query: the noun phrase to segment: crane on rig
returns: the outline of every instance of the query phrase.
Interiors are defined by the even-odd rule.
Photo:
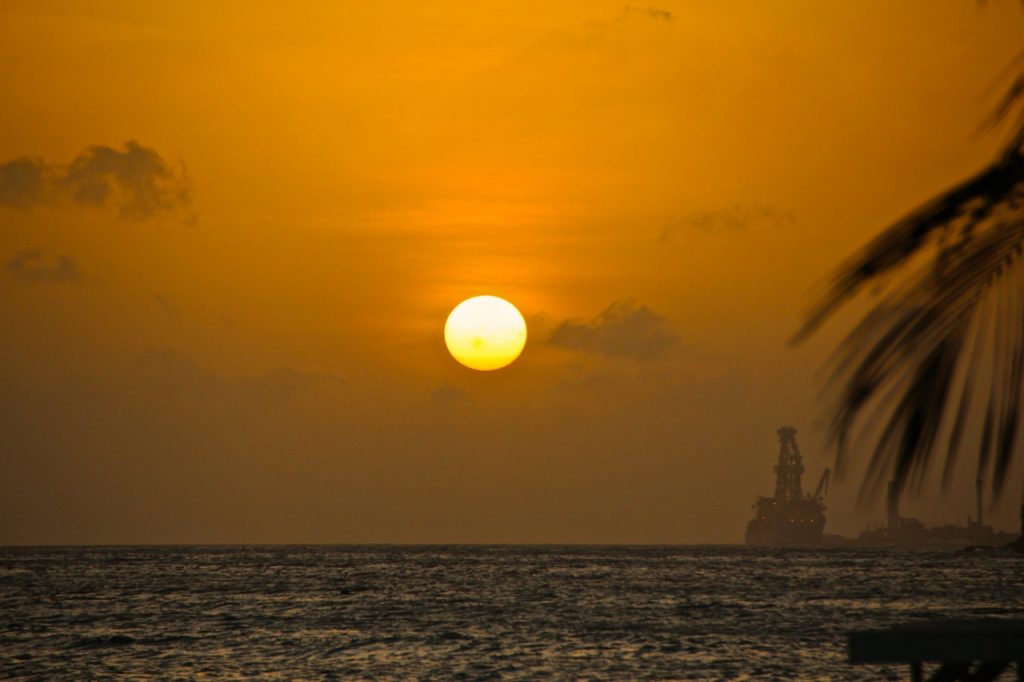
[[[814,499],[821,499],[828,491],[830,480],[830,469],[826,467],[824,470],[813,495]]]

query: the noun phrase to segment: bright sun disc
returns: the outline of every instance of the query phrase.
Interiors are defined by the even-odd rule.
[[[525,346],[527,334],[526,324],[522,315],[514,305],[501,298],[493,296],[478,296],[466,300],[456,306],[448,316],[444,330],[445,343],[452,356],[460,363],[470,368],[485,371],[498,369],[507,366],[519,356]]]

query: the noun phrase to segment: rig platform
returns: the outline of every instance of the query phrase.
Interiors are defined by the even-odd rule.
[[[780,446],[778,462],[775,467],[776,479],[775,495],[771,497],[759,497],[754,505],[755,517],[748,523],[745,536],[745,544],[753,546],[813,547],[822,545],[825,522],[823,495],[827,490],[831,471],[826,468],[813,495],[802,493],[801,478],[805,470],[796,439],[796,429],[792,427],[780,427],[778,431]]]

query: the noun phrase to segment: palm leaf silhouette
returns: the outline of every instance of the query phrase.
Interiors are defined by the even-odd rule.
[[[888,291],[852,330],[834,354],[830,384],[836,392],[828,429],[830,443],[837,448],[837,470],[842,472],[853,435],[867,435],[872,454],[861,490],[861,500],[874,496],[889,477],[900,491],[919,486],[931,463],[943,459],[943,485],[948,484],[958,453],[965,449],[965,433],[975,434],[978,478],[989,478],[996,498],[1003,490],[1020,428],[1024,368],[1024,166],[1024,75],[1019,75],[997,108],[992,124],[1018,114],[1010,139],[996,160],[974,176],[940,194],[879,234],[836,272],[828,289],[811,311],[793,341],[803,340],[867,285],[884,278],[894,280]]]

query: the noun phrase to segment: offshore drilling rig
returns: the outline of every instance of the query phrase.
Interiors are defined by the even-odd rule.
[[[796,440],[796,429],[792,427],[780,427],[778,431],[780,446],[778,463],[774,468],[776,475],[776,486],[774,497],[759,496],[754,506],[755,516],[747,525],[745,540],[747,545],[760,546],[817,546],[821,544],[825,522],[823,496],[827,489],[830,477],[830,469],[825,469],[813,495],[806,495],[802,492],[801,477],[805,470]]]

